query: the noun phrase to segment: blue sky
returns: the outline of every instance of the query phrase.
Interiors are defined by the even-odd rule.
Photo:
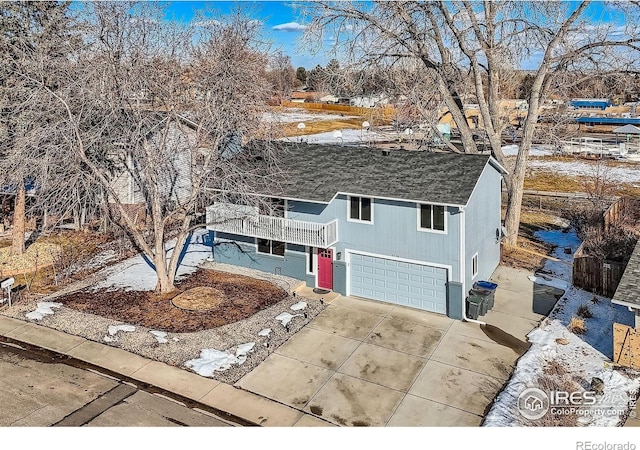
[[[225,15],[233,11],[239,5],[244,8],[250,17],[260,21],[262,38],[271,43],[272,50],[280,49],[291,57],[294,68],[302,66],[309,70],[319,64],[324,66],[331,57],[322,53],[314,55],[307,50],[303,50],[298,42],[304,28],[304,19],[296,5],[301,6],[306,2],[297,0],[281,1],[259,0],[239,0],[237,1],[170,1],[166,3],[167,19],[189,21],[193,19],[196,11],[209,9],[216,11],[218,15]],[[609,2],[603,1],[595,1],[587,9],[587,15],[593,23],[606,22],[620,26],[624,25],[624,16],[618,13],[612,13]],[[541,56],[541,50],[534,50],[529,60],[522,61],[521,67],[525,69],[533,69],[537,67]]]
[[[247,8],[250,18],[262,21],[262,37],[271,42],[274,49],[280,49],[292,58],[292,63],[295,68],[302,66],[310,70],[318,64],[325,65],[328,59],[324,54],[311,55],[307,52],[300,52],[296,42],[302,33],[302,20],[299,13],[294,7],[295,1],[282,2],[278,1],[236,2],[200,1],[175,1],[170,3],[167,12],[168,18],[188,21],[192,19],[196,10],[203,10],[209,8],[216,10],[223,14],[229,13],[239,4]]]
[[[318,64],[325,65],[330,58],[322,53],[315,55],[310,54],[308,50],[302,50],[297,43],[303,31],[304,20],[294,5],[300,5],[304,2],[294,0],[288,1],[241,1],[236,2],[230,1],[177,1],[169,2],[168,13],[168,18],[175,18],[185,20],[189,20],[193,18],[195,10],[212,8],[223,14],[230,13],[239,3],[248,9],[250,17],[262,21],[262,36],[272,43],[274,49],[280,49],[292,58],[293,67],[303,66],[310,70]],[[605,1],[595,1],[588,8],[586,14],[594,22],[609,22],[622,25],[625,20],[618,14],[613,14]],[[537,67],[541,53],[535,51],[530,60],[522,62],[522,69],[532,69]]]

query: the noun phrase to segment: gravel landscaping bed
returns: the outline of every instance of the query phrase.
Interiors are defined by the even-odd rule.
[[[108,330],[110,326],[126,324],[121,322],[62,306],[53,308],[54,314],[45,316],[35,323],[135,353],[147,358],[186,369],[184,365],[186,361],[199,358],[202,349],[213,349],[234,353],[239,345],[255,341],[253,349],[242,364],[234,364],[227,370],[213,373],[212,378],[232,384],[254,368],[324,309],[325,305],[316,300],[292,296],[291,291],[301,284],[299,280],[249,269],[207,262],[200,267],[235,273],[269,281],[285,290],[288,294],[284,299],[242,320],[212,329],[187,333],[166,333],[166,343],[160,343],[152,333],[150,328],[136,326],[133,332],[122,331],[109,335]],[[36,310],[38,302],[47,301],[56,302],[55,298],[40,298],[36,300],[23,300],[9,309],[4,309],[0,314],[28,321],[26,314]],[[293,317],[287,328],[274,318],[284,312],[301,315]],[[300,301],[307,302],[307,308],[295,311],[289,308]],[[258,336],[259,331],[268,328],[272,330],[268,336]],[[115,342],[105,342],[105,336]]]

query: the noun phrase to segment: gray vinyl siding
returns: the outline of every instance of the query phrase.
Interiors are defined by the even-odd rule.
[[[338,195],[330,204],[326,205],[308,203],[288,200],[288,218],[307,221],[326,223],[338,218],[338,242],[335,246],[337,252],[341,252],[344,258],[345,250],[360,251],[381,255],[452,266],[452,271],[449,275],[449,279],[459,280],[459,219],[458,208],[447,207],[447,234],[418,231],[418,219],[416,203],[402,201],[373,199],[373,224],[347,221],[347,195]]]
[[[284,257],[263,254],[256,251],[255,239],[244,236],[235,235],[226,233],[216,233],[216,244],[214,254],[214,258],[216,262],[225,263],[258,270],[274,274],[279,274],[304,281],[307,279],[306,268],[306,252],[292,251],[290,247],[286,247]]]
[[[164,166],[158,181],[161,197],[173,200],[180,204],[188,200],[191,193],[191,149],[195,147],[195,132],[185,127],[181,129],[172,123],[164,143],[163,160]],[[114,179],[112,185],[120,202],[126,204],[142,203],[146,201],[143,191],[136,176],[131,173],[133,164],[129,159],[126,163],[130,169],[128,171],[123,162],[122,170]],[[152,136],[149,145],[155,145],[160,136]]]
[[[465,212],[465,266],[465,278],[466,290],[471,289],[473,282],[480,280],[487,280],[493,273],[500,261],[500,244],[495,233],[501,229],[501,174],[488,164],[479,179],[474,191],[471,196]],[[472,256],[478,252],[478,275],[472,279]]]

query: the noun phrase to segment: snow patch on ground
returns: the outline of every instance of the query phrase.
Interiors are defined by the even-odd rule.
[[[560,280],[552,278],[539,276],[528,276],[529,280],[535,283],[550,286],[559,289],[563,290],[567,290],[569,286],[567,282]]]
[[[112,325],[108,327],[108,334],[111,336],[115,336],[118,332],[122,331],[127,332],[134,332],[136,328],[132,325],[125,324],[121,325]]]
[[[284,312],[275,317],[275,320],[281,321],[282,324],[285,328],[293,318],[298,316],[302,316],[302,314],[295,314],[293,315],[287,312]]]
[[[245,362],[247,358],[247,354],[252,351],[255,345],[255,342],[251,342],[243,344],[242,344],[238,346],[237,350],[235,355],[238,360],[238,364],[242,364]]]
[[[553,151],[550,149],[542,147],[532,147],[529,152],[529,156],[549,156],[553,154]],[[514,144],[515,145],[511,145],[503,146],[502,149],[504,156],[516,156],[519,150],[519,146]]]
[[[309,135],[288,137],[277,139],[286,142],[300,142],[320,144],[336,144],[355,145],[366,144],[370,142],[387,141],[392,141],[398,139],[398,134],[394,132],[388,133],[373,131],[367,131],[355,129],[344,129],[340,131],[340,137],[336,137],[335,131],[313,134]]]
[[[149,291],[155,289],[157,278],[152,262],[142,255],[138,255],[115,266],[111,275],[95,286],[93,290],[104,289],[115,290],[119,289]],[[182,251],[183,254],[177,270],[177,277],[184,276],[195,272],[199,265],[211,255],[211,246],[206,242],[208,238],[208,231],[203,229],[194,232],[187,241]],[[168,258],[172,254],[175,241],[171,241],[165,244],[168,251]]]
[[[237,364],[238,360],[234,355],[214,349],[205,349],[201,351],[200,358],[186,361],[185,366],[193,370],[200,375],[206,377],[212,377],[215,371],[221,371],[228,370],[232,364]]]
[[[640,166],[635,167],[631,166],[609,166],[598,168],[598,165],[580,161],[555,161],[533,160],[528,162],[529,168],[539,169],[573,176],[578,175],[590,177],[596,176],[600,170],[600,177],[604,176],[616,182],[636,183],[640,182]]]
[[[294,304],[290,307],[291,310],[296,311],[303,310],[308,306],[306,302],[302,301],[301,301]]]
[[[240,365],[246,361],[248,353],[252,352],[255,345],[254,341],[247,343],[238,345],[235,355],[229,352],[225,352],[214,349],[205,349],[201,350],[200,358],[189,360],[184,363],[185,367],[190,368],[195,372],[204,377],[212,377],[215,371],[224,371],[230,369],[233,364]]]
[[[53,315],[54,313],[53,308],[58,308],[62,307],[62,303],[52,302],[38,302],[36,310],[33,311],[26,314],[26,318],[32,320],[39,320],[43,319],[47,315]]]
[[[611,303],[610,299],[592,294],[571,286],[573,254],[581,242],[573,229],[567,231],[555,230],[537,232],[536,236],[548,243],[559,246],[553,250],[552,256],[563,261],[547,261],[541,273],[529,278],[536,283],[548,285],[565,290],[565,294],[557,303],[547,319],[527,336],[532,346],[519,360],[511,379],[496,399],[484,422],[483,426],[512,426],[535,425],[535,421],[529,422],[517,411],[518,397],[526,388],[539,387],[539,378],[544,375],[544,368],[552,361],[556,362],[567,371],[572,380],[578,380],[582,391],[590,390],[590,383],[594,376],[604,381],[604,396],[598,398],[598,403],[589,407],[594,413],[580,416],[578,424],[588,426],[617,426],[634,395],[640,388],[640,377],[633,377],[624,371],[615,370],[612,364],[613,322],[634,325],[634,316],[625,308]],[[586,332],[579,337],[568,331],[567,326],[581,305],[586,305],[593,317],[585,319]],[[571,247],[572,251],[569,255],[563,251],[567,247]]]
[[[556,278],[571,283],[572,277],[572,271],[573,257],[581,242],[575,230],[567,228],[563,230],[543,230],[534,232],[534,237],[555,247],[551,254],[552,257],[561,260],[561,262],[557,261],[548,260],[541,272],[551,275]],[[571,253],[567,254],[564,250],[566,248],[571,248]]]
[[[598,403],[589,408],[600,413],[591,415],[585,414],[578,419],[578,424],[592,426],[616,426],[620,420],[619,409],[625,409],[632,398],[631,394],[640,388],[640,378],[631,379],[622,372],[614,370],[607,358],[577,336],[567,331],[566,326],[558,320],[552,319],[529,334],[528,338],[532,345],[529,351],[521,357],[509,383],[499,395],[484,421],[484,426],[510,426],[535,425],[535,421],[528,423],[517,411],[518,397],[525,389],[538,386],[538,379],[543,373],[543,369],[548,361],[556,361],[570,373],[572,378],[581,380],[582,391],[587,391],[592,377],[600,378],[604,383],[604,395],[598,398]],[[558,339],[566,339],[567,345],[563,345],[557,342]]]
[[[358,118],[355,116],[342,116],[339,114],[315,113],[310,113],[305,110],[295,110],[289,110],[285,112],[270,112],[263,114],[263,120],[270,123],[289,123],[304,122],[325,121],[347,119]]]
[[[263,337],[268,337],[272,331],[272,329],[270,328],[265,328],[258,332],[258,336]]]
[[[150,330],[149,332],[154,336],[158,343],[162,344],[168,342],[167,336],[166,332],[154,330]]]
[[[108,334],[103,337],[103,341],[109,343],[113,343],[118,341],[117,333],[122,331],[123,332],[133,332],[137,329],[135,326],[127,324],[120,325],[110,325],[108,328]]]

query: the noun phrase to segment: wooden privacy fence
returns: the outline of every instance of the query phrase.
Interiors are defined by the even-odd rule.
[[[636,223],[640,218],[640,199],[629,197],[622,197],[611,205],[603,215],[603,231],[608,232],[611,226],[617,224],[626,219]]]
[[[285,107],[296,108],[325,111],[330,111],[343,112],[366,117],[379,117],[390,121],[396,113],[395,108],[389,106],[368,108],[364,107],[357,107],[346,105],[322,103],[310,102],[306,102],[302,103],[286,101],[281,101],[281,106]]]
[[[614,294],[625,270],[627,263],[606,260],[593,256],[583,254],[583,244],[577,250],[574,256],[573,271],[573,285],[582,289],[611,298]],[[640,209],[640,202],[636,198],[622,197],[612,204],[603,214],[601,224],[603,233],[609,233],[611,227],[625,220],[638,220],[637,214]]]
[[[611,298],[614,294],[625,270],[626,264],[619,262],[604,260],[598,257],[581,255],[582,245],[577,251],[574,257],[573,268],[573,279],[572,284],[577,287],[599,295]]]
[[[628,326],[618,323],[614,323],[613,329],[614,333],[613,352],[613,361],[622,366],[640,370],[640,331]]]

